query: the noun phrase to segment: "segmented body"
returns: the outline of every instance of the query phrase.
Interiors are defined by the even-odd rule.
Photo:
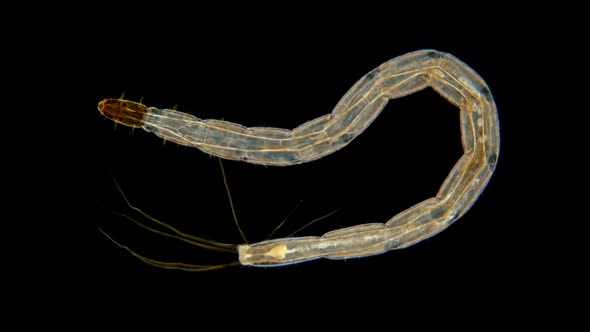
[[[385,223],[366,224],[336,230],[319,237],[282,238],[251,244],[238,246],[240,264],[258,266],[277,266],[322,258],[340,259],[373,255],[409,246],[434,235],[447,227],[467,211],[483,191],[495,168],[499,152],[499,124],[495,103],[485,82],[468,66],[450,54],[432,50],[421,50],[397,57],[381,65],[360,79],[342,98],[330,114],[312,120],[292,130],[262,127],[245,127],[231,122],[216,120],[202,120],[189,114],[167,109],[160,109],[121,99],[106,99],[100,102],[99,109],[105,116],[125,125],[142,128],[163,138],[180,144],[197,148],[205,152],[222,158],[274,166],[288,166],[312,161],[321,158],[342,148],[366,129],[379,114],[388,101],[430,87],[459,108],[462,142],[464,154],[452,169],[435,197],[426,200],[398,214]]]

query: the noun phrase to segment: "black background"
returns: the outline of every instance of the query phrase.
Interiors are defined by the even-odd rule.
[[[90,31],[76,31],[76,23],[35,30],[34,37],[14,34],[2,79],[5,107],[5,209],[0,256],[6,269],[3,286],[95,288],[124,287],[335,287],[483,287],[584,286],[590,276],[585,267],[588,260],[585,145],[588,119],[585,97],[584,53],[579,46],[551,30],[517,23],[507,32],[482,28],[498,24],[497,20],[479,20],[476,27],[459,29],[441,23],[408,31],[403,24],[376,18],[381,25],[359,27],[349,24],[296,21],[250,22],[228,28],[180,19],[167,26],[146,18],[124,25],[129,18],[108,16]],[[97,224],[117,240],[150,257],[162,260],[212,264],[228,262],[237,258],[206,251],[156,237],[100,207],[130,213],[112,182],[112,174],[136,207],[189,233],[228,243],[242,242],[232,219],[217,160],[198,150],[167,143],[143,130],[116,126],[97,112],[96,105],[101,99],[121,96],[160,108],[174,107],[202,118],[223,119],[249,126],[292,128],[331,111],[343,94],[363,75],[393,57],[428,47],[451,53],[468,64],[486,80],[497,102],[501,131],[501,150],[497,168],[486,190],[466,215],[442,233],[409,248],[372,257],[342,261],[321,260],[279,268],[236,267],[214,272],[197,273],[163,270],[142,263],[114,245],[97,231]],[[303,199],[302,203],[278,234],[283,237],[311,220],[340,208],[339,212],[307,228],[298,235],[320,235],[337,228],[372,222],[383,222],[412,205],[433,196],[461,154],[458,111],[430,89],[390,102],[369,129],[343,149],[317,161],[293,167],[265,167],[230,161],[224,162],[237,214],[249,242],[261,241]]]

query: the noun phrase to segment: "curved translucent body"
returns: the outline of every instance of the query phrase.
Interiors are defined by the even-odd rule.
[[[464,154],[453,168],[435,197],[426,200],[398,214],[385,223],[366,224],[336,230],[319,237],[282,238],[246,245],[238,245],[239,259],[242,265],[265,266],[277,266],[322,258],[340,259],[373,255],[409,246],[436,234],[464,215],[485,188],[495,168],[499,152],[499,125],[495,103],[485,82],[468,66],[452,55],[434,50],[421,50],[397,57],[381,65],[361,78],[342,98],[331,113],[307,122],[292,130],[263,127],[245,127],[231,122],[216,120],[203,120],[188,114],[168,109],[160,109],[121,99],[107,99],[100,102],[99,109],[103,115],[121,124],[142,128],[163,138],[183,145],[195,147],[207,153],[223,158],[264,165],[287,166],[313,161],[341,149],[366,129],[379,114],[388,101],[430,87],[459,108],[462,142]]]

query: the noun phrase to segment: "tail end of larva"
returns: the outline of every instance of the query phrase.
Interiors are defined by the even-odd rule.
[[[105,99],[98,103],[98,109],[102,115],[118,123],[135,128],[139,128],[143,126],[148,109],[145,105],[135,102],[122,99]]]

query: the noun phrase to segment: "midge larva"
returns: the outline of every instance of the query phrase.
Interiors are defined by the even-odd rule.
[[[222,158],[272,166],[289,166],[316,160],[342,148],[366,129],[389,101],[430,87],[460,109],[460,125],[464,155],[460,158],[443,183],[436,196],[426,200],[398,214],[385,223],[366,224],[335,230],[320,237],[300,237],[280,238],[252,244],[237,245],[240,264],[255,266],[279,266],[321,258],[340,259],[375,255],[394,249],[404,248],[430,237],[441,231],[465,214],[484,189],[495,169],[499,152],[499,124],[495,103],[485,82],[468,66],[452,55],[434,50],[421,50],[397,57],[381,65],[360,79],[342,98],[331,113],[307,122],[292,130],[262,127],[245,127],[234,123],[217,120],[202,120],[191,115],[168,109],[162,110],[135,102],[119,99],[105,99],[97,105],[102,114],[118,123],[133,127],[140,127],[161,137],[179,144],[193,147]],[[149,263],[163,267],[202,271],[203,266],[191,266],[153,261],[132,252]],[[167,225],[163,225],[175,233],[175,237],[185,238],[200,244],[202,240],[180,232]],[[228,245],[210,242],[206,244],[227,249]]]

